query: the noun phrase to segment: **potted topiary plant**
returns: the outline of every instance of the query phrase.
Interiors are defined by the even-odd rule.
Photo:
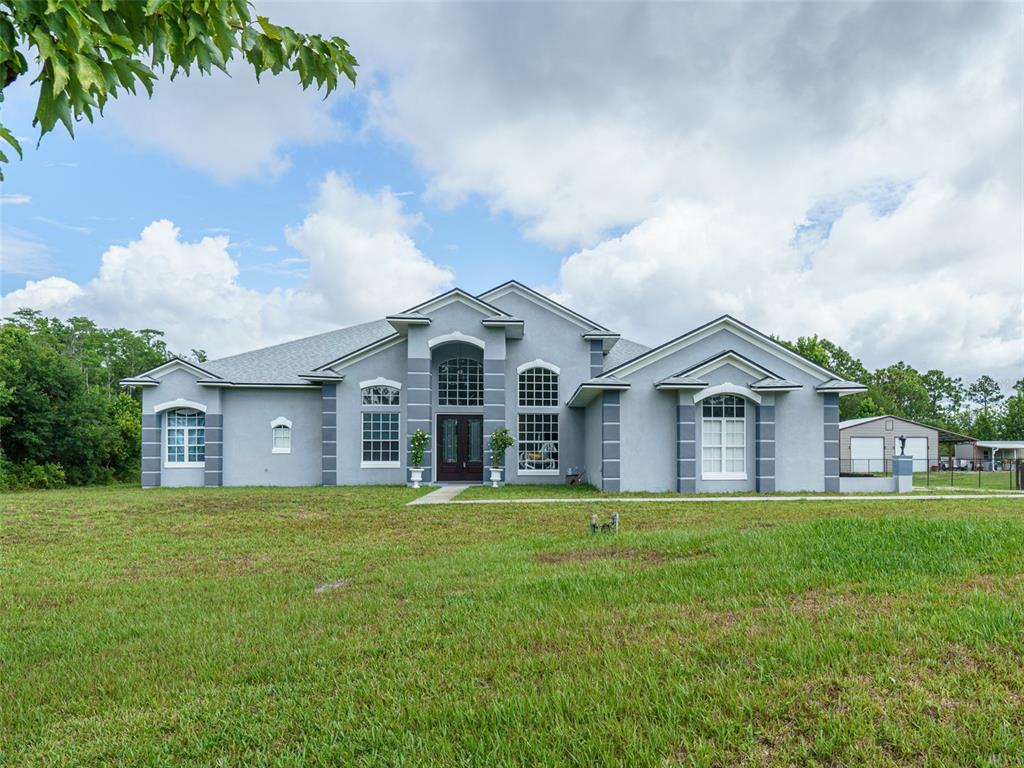
[[[492,465],[490,469],[490,478],[493,488],[497,488],[501,480],[505,451],[516,442],[505,426],[495,430],[490,437],[490,446],[492,457]]]
[[[410,476],[412,487],[418,489],[422,480],[423,470],[422,466],[425,455],[425,449],[431,436],[422,429],[417,429],[410,437],[410,458],[412,465],[410,469]]]

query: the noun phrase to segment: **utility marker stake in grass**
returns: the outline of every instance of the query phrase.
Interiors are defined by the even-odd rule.
[[[592,536],[598,533],[612,533],[617,534],[619,530],[619,514],[617,511],[613,513],[612,521],[600,524],[597,513],[592,514],[590,520],[590,532]]]

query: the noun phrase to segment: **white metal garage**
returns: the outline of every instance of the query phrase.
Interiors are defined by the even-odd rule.
[[[850,441],[850,465],[847,471],[855,473],[881,472],[885,470],[884,450],[885,442],[883,437],[852,437]],[[846,470],[845,466],[840,468]]]

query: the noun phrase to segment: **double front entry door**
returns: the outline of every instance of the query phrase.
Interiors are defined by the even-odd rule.
[[[436,420],[436,438],[438,448],[437,481],[483,481],[483,417],[479,415],[437,415]]]

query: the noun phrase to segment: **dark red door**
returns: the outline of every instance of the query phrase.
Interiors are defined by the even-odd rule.
[[[437,481],[460,481],[481,482],[483,477],[483,450],[482,415],[438,415],[436,432],[438,450]]]

